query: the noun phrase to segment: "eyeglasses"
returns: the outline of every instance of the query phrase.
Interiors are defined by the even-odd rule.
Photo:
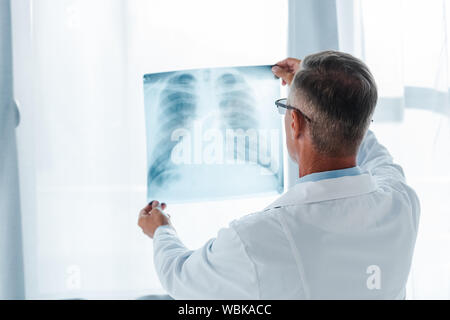
[[[303,113],[302,111],[297,108],[287,105],[287,98],[283,98],[276,101],[275,100],[275,104],[277,107],[279,114],[284,115],[286,114],[286,110],[293,110],[299,112],[308,122],[312,122],[311,118],[310,118]],[[374,122],[373,118],[370,122]]]
[[[279,114],[284,115],[286,114],[286,110],[293,110],[299,112],[308,122],[312,122],[311,118],[310,118],[297,108],[290,106],[287,103],[287,98],[283,98],[276,101],[275,100],[275,104],[277,107]]]

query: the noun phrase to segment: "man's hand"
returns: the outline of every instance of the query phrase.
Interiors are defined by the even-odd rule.
[[[138,226],[142,228],[143,232],[148,236],[153,239],[154,234],[157,228],[164,225],[171,225],[169,218],[165,215],[158,209],[159,203],[158,201],[152,201],[143,209],[139,212]],[[162,210],[165,210],[167,206],[164,202],[161,205]]]
[[[293,79],[296,73],[300,68],[301,62],[301,60],[293,58],[288,58],[279,62],[272,68],[272,72],[278,77],[282,79],[282,85],[287,85],[285,84],[291,85]]]

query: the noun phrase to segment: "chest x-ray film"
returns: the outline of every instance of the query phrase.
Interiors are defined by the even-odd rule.
[[[144,75],[144,86],[147,134],[148,188],[148,198],[171,202],[205,201],[283,192],[283,163],[281,119],[273,103],[280,96],[280,83],[274,78],[269,65],[268,66],[242,67],[192,70],[150,74]]]

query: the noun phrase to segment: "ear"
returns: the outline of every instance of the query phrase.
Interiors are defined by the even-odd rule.
[[[305,126],[305,119],[297,112],[293,110],[290,110],[291,116],[290,114],[291,119],[290,120],[292,138],[294,139],[298,139],[303,133]]]

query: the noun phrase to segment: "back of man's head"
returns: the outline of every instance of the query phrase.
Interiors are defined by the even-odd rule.
[[[372,75],[366,65],[360,60],[348,54],[334,51],[325,51],[308,56],[302,62],[300,71],[295,75],[291,88],[291,96],[296,102],[296,106],[311,118],[309,125],[309,132],[313,146],[317,152],[329,157],[343,157],[355,155],[371,121],[377,101],[377,87]]]

